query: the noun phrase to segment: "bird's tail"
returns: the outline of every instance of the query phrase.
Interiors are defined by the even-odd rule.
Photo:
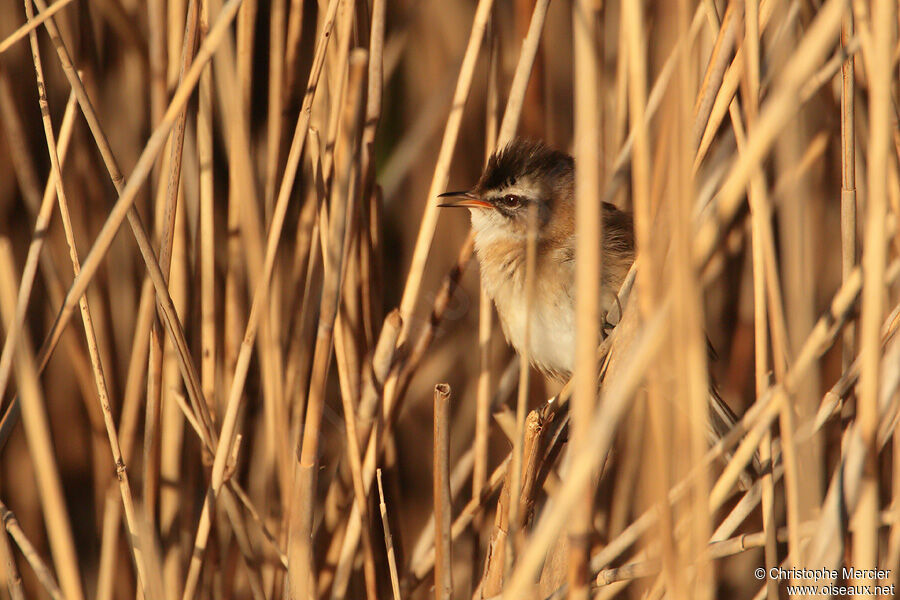
[[[730,432],[739,421],[738,417],[720,395],[714,385],[710,385],[709,405],[708,437],[711,445],[716,443]],[[752,461],[746,466],[739,479],[739,484],[742,489],[749,489],[762,472],[758,456],[754,454]],[[729,450],[722,455],[726,461],[730,461],[733,455]]]

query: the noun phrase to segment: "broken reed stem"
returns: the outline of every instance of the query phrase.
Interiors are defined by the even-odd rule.
[[[392,590],[393,596],[393,600],[401,600],[399,581],[395,555],[392,537],[390,531],[389,522],[383,489],[381,469],[377,469],[376,473],[379,498],[379,507],[381,516],[388,562]]]
[[[433,446],[433,483],[435,542],[435,600],[450,600],[453,589],[451,544],[451,524],[452,520],[450,482],[449,454],[450,388],[448,384],[437,384],[434,389]]]

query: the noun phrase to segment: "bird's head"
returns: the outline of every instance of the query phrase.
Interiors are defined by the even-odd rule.
[[[565,153],[554,150],[542,143],[523,139],[515,139],[491,156],[478,183],[471,190],[445,193],[438,196],[449,200],[439,205],[443,207],[464,207],[470,209],[472,224],[477,236],[524,241],[527,233],[530,211],[534,210],[537,217],[538,238],[542,240],[566,237],[574,231],[574,205],[573,201],[574,169],[573,159]]]

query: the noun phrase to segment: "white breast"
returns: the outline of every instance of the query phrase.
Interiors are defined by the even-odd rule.
[[[554,285],[555,289],[539,289],[534,298],[530,318],[524,291],[498,294],[495,299],[504,334],[511,345],[521,354],[525,345],[527,323],[528,351],[529,359],[535,366],[549,375],[559,378],[569,378],[574,366],[575,350],[574,304],[567,292],[560,287]]]
[[[524,264],[513,267],[504,261],[481,260],[482,281],[489,296],[494,300],[506,339],[522,355],[525,345],[527,324],[528,355],[531,362],[544,373],[559,379],[567,379],[573,370],[575,353],[574,277],[573,263],[550,260],[539,268],[536,278],[531,310],[528,310],[524,282]]]

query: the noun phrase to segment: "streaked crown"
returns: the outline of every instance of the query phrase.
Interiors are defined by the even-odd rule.
[[[524,208],[533,203],[538,205],[541,221],[546,221],[555,203],[569,199],[573,183],[574,163],[572,157],[560,151],[553,149],[541,142],[524,139],[516,139],[492,155],[479,181],[472,192],[484,201],[489,203],[508,218],[525,212]]]

